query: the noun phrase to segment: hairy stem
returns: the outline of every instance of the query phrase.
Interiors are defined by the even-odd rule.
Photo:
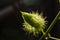
[[[60,12],[59,12],[52,22],[51,24],[45,33],[45,35],[41,35],[43,36],[38,40],[42,40],[44,36],[46,36],[51,30],[55,24],[57,22],[60,15]]]
[[[56,40],[60,40],[59,38],[51,37],[49,38]]]

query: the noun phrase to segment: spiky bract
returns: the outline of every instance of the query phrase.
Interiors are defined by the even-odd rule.
[[[38,12],[26,13],[28,12],[20,12],[22,13],[22,17],[24,20],[24,25],[23,23],[24,28],[23,29],[28,32],[31,33],[35,34],[33,35],[40,34],[38,33],[42,31],[43,30],[44,30],[45,27],[44,27],[46,24],[45,18],[40,14],[39,16]]]

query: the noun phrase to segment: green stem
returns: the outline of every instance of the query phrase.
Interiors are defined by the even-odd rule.
[[[60,40],[59,38],[51,37],[49,38],[56,40]]]
[[[49,32],[45,37],[46,40],[48,40],[51,36]],[[46,33],[42,30],[41,30],[43,34],[44,36],[45,34]]]
[[[44,30],[41,30],[43,34],[44,36],[45,34]]]
[[[45,36],[49,33],[57,21],[60,15],[60,13],[58,13],[56,17],[54,19],[49,27],[46,32],[45,35],[41,35],[43,36],[38,40],[42,40],[44,36]]]

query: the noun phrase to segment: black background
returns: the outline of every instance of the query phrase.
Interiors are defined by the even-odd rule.
[[[37,36],[37,38],[32,35],[27,35],[29,34],[25,35],[26,32],[23,30],[22,29],[22,23],[24,22],[21,16],[20,10],[21,11],[27,11],[25,12],[37,11],[38,9],[39,13],[42,11],[44,16],[47,16],[47,19],[46,19],[48,22],[46,29],[48,28],[48,27],[51,23],[54,18],[57,14],[59,10],[59,4],[58,0],[36,0],[38,1],[33,4],[29,5],[25,5],[22,1],[23,0],[8,0],[10,1],[6,0],[0,0],[0,10],[5,8],[6,7],[10,5],[13,7],[13,11],[8,13],[8,15],[4,16],[2,17],[4,18],[0,18],[0,30],[1,34],[0,35],[1,35],[1,39],[0,40],[37,40],[38,38]],[[54,28],[50,31],[52,32],[50,32],[52,36],[59,38],[60,38],[60,19],[54,26]],[[23,3],[20,3],[21,2]],[[30,1],[30,3],[31,3],[31,2]],[[16,6],[16,4],[17,4],[17,5]]]

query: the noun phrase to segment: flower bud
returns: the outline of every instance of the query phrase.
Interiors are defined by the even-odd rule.
[[[31,33],[33,33],[35,35],[41,32],[42,29],[43,31],[45,27],[43,26],[45,26],[47,21],[44,20],[47,18],[42,18],[44,17],[40,14],[39,16],[38,12],[26,13],[28,12],[20,12],[22,13],[22,17],[24,21],[24,25],[23,23],[24,27],[23,29],[28,32]]]

